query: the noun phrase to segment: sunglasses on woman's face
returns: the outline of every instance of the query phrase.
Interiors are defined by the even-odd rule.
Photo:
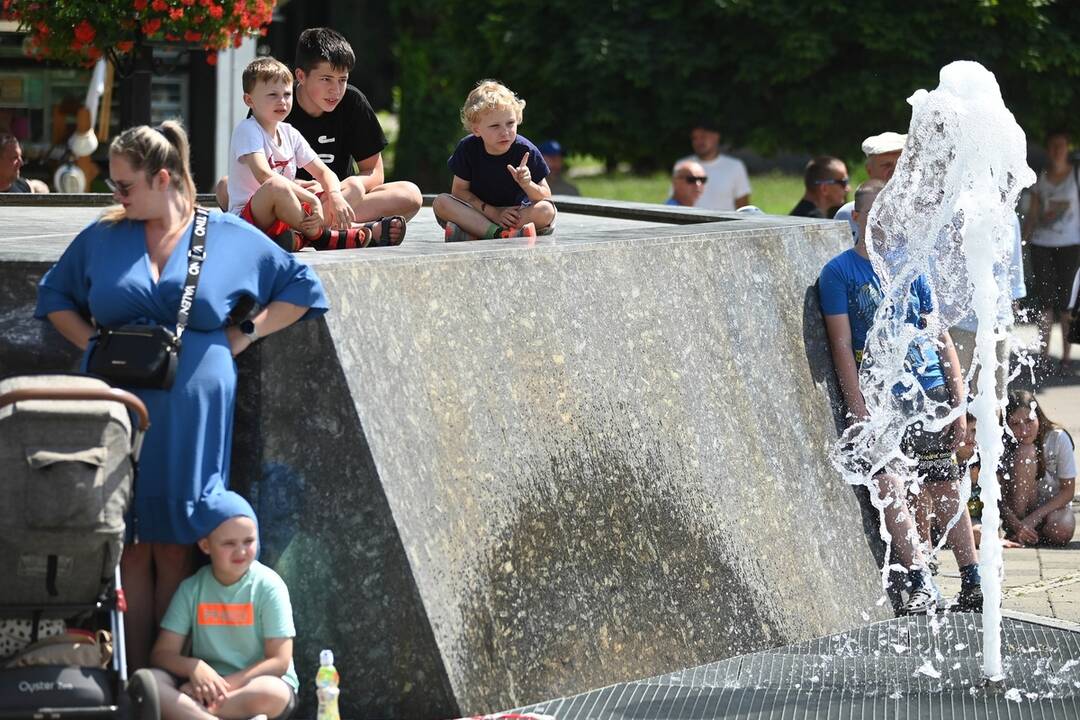
[[[682,178],[682,179],[689,184],[699,184],[704,185],[707,181],[707,176],[697,176],[689,175]]]
[[[104,181],[106,185],[113,193],[118,195],[123,198],[127,198],[131,193],[134,183],[127,183],[115,181],[110,178]]]

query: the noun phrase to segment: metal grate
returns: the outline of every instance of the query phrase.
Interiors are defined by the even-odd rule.
[[[1031,718],[1075,719],[1080,716],[1080,633],[1003,617],[1002,634],[1005,680],[1000,687],[984,688],[981,682],[981,616],[956,614],[947,616],[903,618],[877,623],[847,632],[662,675],[528,706],[517,711],[549,714],[560,720],[700,720],[730,717],[754,719],[867,718],[931,718],[936,719]]]

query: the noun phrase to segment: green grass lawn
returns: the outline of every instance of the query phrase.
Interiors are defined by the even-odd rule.
[[[664,171],[645,176],[621,173],[584,176],[571,179],[585,196],[597,198],[641,202],[663,203],[670,193],[670,175]],[[751,202],[767,213],[785,215],[792,209],[803,194],[802,177],[777,173],[751,176]]]

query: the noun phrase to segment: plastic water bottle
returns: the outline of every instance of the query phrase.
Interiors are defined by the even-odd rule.
[[[339,686],[339,674],[334,665],[334,658],[332,650],[325,649],[320,652],[320,666],[316,675],[317,697],[318,701],[317,720],[340,720],[339,706],[338,702],[340,693]]]

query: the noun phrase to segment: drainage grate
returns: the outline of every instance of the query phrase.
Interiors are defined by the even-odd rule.
[[[1000,688],[981,687],[981,615],[956,615],[903,618],[878,623],[843,633],[658,676],[533,705],[517,711],[549,714],[560,720],[704,720],[708,718],[925,718],[1069,718],[1080,718],[1080,633],[1009,618],[1001,620],[1005,678]]]

